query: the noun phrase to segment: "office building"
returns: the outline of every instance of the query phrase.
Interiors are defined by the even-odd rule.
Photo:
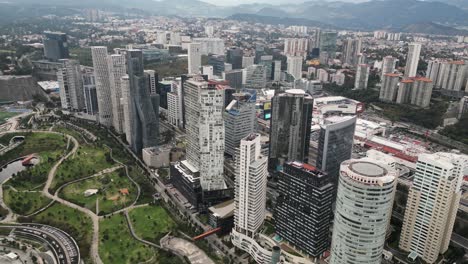
[[[400,249],[410,253],[408,257],[412,259],[419,258],[427,263],[435,263],[439,255],[447,251],[451,238],[454,224],[461,196],[461,187],[464,175],[468,166],[468,156],[451,153],[443,153],[439,152],[434,154],[423,154],[419,155],[416,167],[416,171],[412,185],[409,191],[399,245]]]
[[[347,64],[353,66],[358,64],[358,56],[361,52],[362,41],[360,38],[354,39],[349,38],[345,40],[343,44],[342,63]]]
[[[299,162],[287,162],[279,174],[278,183],[278,192],[277,205],[274,213],[276,232],[279,236],[307,255],[314,257],[320,257],[328,248],[330,244],[329,237],[329,231],[333,214],[332,210],[333,194],[334,184],[330,176],[311,165]]]
[[[392,210],[398,173],[395,169],[388,165],[369,158],[347,160],[343,162],[340,167],[340,171],[335,213],[332,239],[330,264],[381,264],[387,230],[390,221]]]
[[[233,93],[233,99],[226,108],[224,113],[225,135],[225,153],[234,156],[236,150],[239,146],[240,140],[255,131],[256,116],[255,101],[252,101],[251,95],[247,93]]]
[[[204,80],[201,76],[195,76],[184,82],[183,87],[185,94],[185,101],[187,141],[186,160],[182,161],[171,166],[171,176],[174,184],[178,189],[193,206],[201,210],[205,209],[212,205],[229,198],[230,193],[224,181],[224,146],[225,136],[223,115],[224,109],[224,91],[220,84],[212,81],[208,82]]]
[[[248,89],[264,89],[266,86],[266,70],[264,66],[262,65],[252,65],[243,70],[243,79],[244,87]]]
[[[381,80],[383,80],[384,75],[389,73],[393,74],[395,70],[396,66],[397,59],[391,56],[387,56],[383,58],[381,76]]]
[[[408,48],[408,52],[406,60],[405,74],[403,75],[406,77],[415,77],[417,74],[417,70],[419,62],[421,49],[421,44],[419,43],[410,43]]]
[[[271,252],[262,248],[256,240],[258,236],[258,232],[262,226],[266,215],[266,200],[267,178],[268,174],[267,165],[267,158],[261,155],[261,143],[260,141],[261,135],[252,133],[241,140],[236,159],[236,179],[234,221],[234,226],[231,235],[233,245],[248,253],[255,259],[257,263],[270,263],[271,259]]]
[[[61,103],[61,107],[64,109],[74,111],[81,111],[85,109],[85,104],[83,87],[83,83],[80,66],[79,62],[75,60],[64,59],[59,61],[62,63],[62,67],[57,71],[57,80],[59,84],[59,91]]]
[[[266,78],[267,81],[271,81],[272,80],[273,68],[273,56],[271,55],[265,55],[260,57],[260,60],[258,64],[264,66],[265,70]]]
[[[242,59],[242,68],[246,68],[254,64],[255,58],[254,56],[243,56]]]
[[[286,56],[299,56],[303,58],[304,60],[307,56],[308,50],[308,39],[306,38],[286,38],[284,41],[284,49],[283,54]]]
[[[273,63],[273,81],[275,81],[277,82],[281,80],[281,60],[275,60]]]
[[[211,54],[220,55],[224,55],[224,48],[225,50],[224,44],[224,40],[219,38],[193,38],[193,42],[196,43],[200,43],[200,51],[202,55],[207,55]]]
[[[299,56],[288,56],[287,59],[287,73],[291,74],[296,80],[302,78],[302,66],[303,58]]]
[[[121,79],[127,73],[125,57],[124,55],[117,54],[113,54],[108,57],[108,62],[110,82],[111,93],[112,111],[113,122],[112,123],[115,130],[118,134],[124,133],[124,118],[123,107],[121,101],[122,96]]]
[[[147,78],[144,73],[142,51],[132,49],[127,51],[126,58],[128,75],[128,96],[125,100],[128,102],[130,110],[128,115],[131,129],[131,142],[129,142],[132,149],[135,153],[140,154],[143,148],[154,147],[158,145],[159,141],[159,95],[150,95],[149,92]],[[127,84],[124,78],[124,85],[127,85]]]
[[[229,86],[235,89],[241,89],[243,86],[243,75],[244,71],[240,69],[236,70],[227,71],[222,73],[222,78],[229,83]]]
[[[98,117],[99,123],[107,127],[111,127],[113,123],[113,114],[112,97],[110,79],[108,64],[108,60],[107,47],[101,46],[95,46],[91,48],[92,58],[95,77],[99,113]]]
[[[90,115],[97,115],[99,110],[98,109],[98,104],[95,79],[94,73],[94,69],[91,67],[82,67],[82,77],[85,106],[86,113]]]
[[[213,66],[209,65],[207,66],[202,66],[202,74],[207,76],[208,80],[212,80],[214,77],[213,70]]]
[[[292,89],[283,93],[275,95],[272,100],[272,114],[270,134],[270,139],[269,168],[273,170],[280,169],[282,164],[287,161],[298,161],[303,162],[308,160],[313,104],[313,98],[302,90]]]
[[[357,67],[355,79],[355,89],[367,89],[368,84],[369,74],[370,70],[369,65],[365,64],[359,64]]]
[[[241,48],[237,47],[232,47],[227,50],[227,62],[231,64],[232,64],[232,69],[241,69],[242,67],[243,51]]]
[[[45,58],[51,61],[57,61],[61,59],[67,59],[70,57],[69,54],[68,39],[65,33],[58,32],[54,32],[46,31],[43,36],[44,54]]]
[[[213,54],[208,56],[208,65],[214,66],[213,67],[213,74],[217,76],[221,76],[222,72],[225,71],[225,56],[223,55],[215,55]]]
[[[327,173],[330,177],[334,179],[334,183],[337,184],[337,179],[339,175],[339,169],[342,162],[351,158],[353,146],[354,134],[357,120],[356,116],[331,116],[324,119],[322,124],[320,124],[320,131],[318,143],[318,151],[316,163],[317,168]]]
[[[189,43],[188,46],[188,74],[197,74],[200,72],[201,62],[201,44],[199,43]]]
[[[430,105],[430,101],[432,96],[433,85],[432,84],[432,80],[425,78],[421,77],[419,78],[415,78],[413,84],[411,91],[411,104],[424,108],[428,107]]]
[[[382,101],[389,102],[395,102],[397,98],[398,91],[399,85],[398,87],[399,81],[399,74],[390,73],[386,73],[388,74],[383,75],[382,82],[379,95],[379,99]]]
[[[326,53],[328,58],[334,59],[336,54],[336,50],[337,32],[320,32],[320,42],[319,47],[320,53]]]
[[[150,96],[151,95],[157,94],[158,74],[153,70],[144,70],[145,76],[147,76],[147,79]]]

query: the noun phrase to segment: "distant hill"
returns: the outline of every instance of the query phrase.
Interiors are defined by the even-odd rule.
[[[410,33],[435,34],[433,35],[468,35],[468,31],[464,30],[459,30],[451,27],[440,25],[435,23],[427,22],[421,22],[423,23],[418,23],[412,24],[402,27],[400,31]]]
[[[226,18],[228,19],[240,21],[244,21],[253,23],[272,24],[280,24],[288,26],[295,25],[302,25],[306,26],[326,28],[333,29],[338,29],[335,26],[307,19],[296,18],[284,17],[264,16],[253,14],[235,14]]]

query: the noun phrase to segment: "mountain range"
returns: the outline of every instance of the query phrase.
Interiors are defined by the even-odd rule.
[[[371,30],[380,29],[399,30],[407,28],[412,30],[425,28],[421,25],[428,25],[435,30],[439,26],[448,28],[468,26],[468,0],[446,0],[439,2],[432,0],[423,1],[417,0],[373,0],[366,2],[351,2],[312,0],[301,3],[295,0],[287,4],[276,5],[259,3],[245,4],[234,6],[219,6],[197,0],[82,0],[78,2],[74,0],[10,0],[9,4],[5,2],[0,3],[0,18],[4,12],[1,5],[19,6],[23,9],[29,6],[40,7],[47,6],[77,8],[103,8],[116,11],[126,9],[139,9],[149,13],[160,15],[218,17],[245,18],[249,17],[262,20],[281,19],[285,21],[300,21],[304,24],[321,24],[344,29]],[[10,7],[8,17],[12,16]],[[454,29],[449,31],[458,32]]]

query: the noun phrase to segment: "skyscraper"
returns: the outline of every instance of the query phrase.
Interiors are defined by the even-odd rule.
[[[225,56],[223,55],[209,55],[208,58],[208,65],[214,66],[213,67],[213,73],[214,75],[221,76],[222,72],[225,71],[225,66],[224,68],[225,60]]]
[[[224,113],[225,133],[226,133],[225,140],[225,152],[230,155],[234,156],[241,140],[243,138],[255,131],[256,116],[255,101],[251,101],[251,95],[247,93],[235,93],[233,96],[234,98],[229,104],[226,108]]]
[[[276,230],[277,234],[300,250],[309,255],[315,257],[319,257],[326,251],[330,244],[329,237],[329,232],[332,216],[332,205],[334,184],[330,176],[320,171],[311,165],[298,162],[286,162],[280,172],[278,182],[278,192],[277,205],[274,213],[276,225]]]
[[[57,61],[61,59],[65,59],[69,58],[69,52],[67,36],[65,33],[58,32],[54,32],[46,31],[43,36],[44,54],[45,58],[52,61]]]
[[[144,70],[144,72],[147,77],[149,91],[150,95],[158,94],[157,93],[158,75],[154,70]]]
[[[275,60],[273,64],[273,81],[280,81],[281,79],[281,60]]]
[[[271,252],[264,249],[257,243],[255,239],[258,235],[258,231],[263,224],[266,214],[266,200],[267,178],[268,173],[267,166],[267,158],[261,155],[261,135],[252,133],[241,140],[238,155],[236,155],[236,177],[234,227],[231,236],[232,241],[235,246],[249,253],[255,259],[257,263],[269,263],[271,256]]]
[[[341,163],[336,205],[331,250],[331,255],[330,264],[380,264],[381,262],[387,230],[391,216],[392,209],[398,172],[388,165],[369,158],[347,160]]]
[[[391,102],[395,102],[397,98],[398,90],[399,78],[399,74],[390,73],[386,73],[388,74],[383,75],[381,87],[379,95],[379,99],[382,101]]]
[[[124,55],[117,54],[113,54],[108,57],[109,62],[108,62],[110,82],[113,119],[112,123],[115,130],[118,134],[124,133],[124,118],[123,107],[121,101],[122,96],[121,79],[127,73],[125,57]]]
[[[250,89],[264,89],[266,86],[266,68],[262,65],[255,65],[257,64],[249,66],[245,69],[243,69],[243,77],[245,80],[245,88]]]
[[[434,154],[421,154],[418,158],[413,184],[410,188],[404,218],[399,246],[403,250],[412,253],[413,257],[419,257],[427,263],[435,263],[439,255],[447,251],[450,241],[461,195],[461,186],[464,174],[468,166],[468,156],[451,153],[443,153],[439,152]]]
[[[80,66],[79,62],[75,60],[64,59],[60,61],[62,66],[57,72],[57,78],[59,85],[59,90],[62,108],[67,110],[80,111],[85,110],[85,104],[83,88],[83,83]]]
[[[299,56],[303,58],[303,59],[306,58],[308,50],[308,39],[306,38],[286,38],[284,41],[284,52],[283,52],[285,56]]]
[[[202,44],[201,45],[201,54],[206,55],[212,54],[219,55],[224,55],[224,48],[225,50],[224,44],[224,40],[219,38],[195,38],[194,37],[193,42]]]
[[[287,72],[293,76],[296,80],[302,78],[302,67],[303,57],[297,56],[288,56],[287,59]]]
[[[232,64],[232,69],[241,69],[242,67],[243,50],[241,48],[237,47],[230,47],[227,51],[227,62],[231,64]]]
[[[171,174],[173,177],[174,184],[189,201],[194,206],[198,208],[208,205],[213,202],[217,202],[226,197],[224,191],[227,187],[224,181],[224,122],[223,118],[224,106],[224,91],[222,85],[213,81],[207,82],[200,76],[195,76],[184,83],[186,120],[187,141],[186,160],[180,162],[171,166]]]
[[[445,65],[444,69],[441,76],[442,80],[440,88],[453,91],[459,92],[464,90],[467,82],[468,68],[465,61],[449,61],[444,63]]]
[[[404,76],[407,77],[415,77],[417,74],[417,70],[419,62],[421,49],[421,44],[419,43],[410,43],[408,48],[408,52],[406,62],[405,72]]]
[[[242,68],[245,68],[254,64],[255,58],[254,56],[243,56],[242,61]]]
[[[159,95],[154,95],[150,96],[148,87],[147,86],[147,76],[145,76],[143,66],[143,59],[142,50],[127,50],[127,55],[126,57],[127,63],[129,95],[128,99],[130,108],[131,133],[131,142],[129,142],[132,148],[135,153],[140,153],[143,148],[158,146],[159,140]]]
[[[383,80],[383,76],[388,73],[394,73],[396,65],[397,59],[391,56],[387,56],[383,58],[382,66],[381,79],[382,80]]]
[[[275,95],[272,100],[272,115],[270,133],[270,145],[269,168],[273,170],[279,169],[282,164],[286,161],[298,161],[302,162],[308,160],[313,104],[313,98],[302,90],[296,89],[291,89],[283,93]]]
[[[111,87],[110,82],[110,78],[108,66],[108,60],[107,47],[101,46],[95,46],[91,48],[92,56],[94,72],[95,76],[97,97],[98,101],[99,116],[99,123],[107,127],[112,126],[113,120],[113,112]]]
[[[425,78],[421,77],[419,78],[415,78],[413,84],[411,91],[411,104],[424,108],[429,106],[432,95],[433,86],[432,84],[432,80]]]
[[[361,52],[362,41],[360,38],[354,39],[349,38],[344,41],[343,48],[343,55],[342,62],[346,64],[351,65],[353,66],[358,64],[358,56]]]
[[[399,85],[398,90],[396,101],[396,103],[401,104],[411,103],[412,90],[414,82],[414,80],[412,79],[405,79],[401,81]]]
[[[367,89],[368,85],[369,73],[370,70],[369,65],[365,64],[359,64],[357,67],[355,79],[355,89]]]
[[[320,42],[319,47],[320,53],[324,52],[328,54],[328,58],[335,58],[336,52],[336,50],[337,32],[320,32]]]
[[[243,86],[243,75],[244,71],[239,69],[238,70],[234,70],[228,71],[223,72],[222,75],[223,79],[227,81],[232,88],[237,89],[241,89]]]
[[[82,72],[83,88],[85,105],[86,113],[90,115],[97,115],[98,113],[98,104],[95,79],[94,73],[94,69],[91,67],[82,67]]]
[[[189,43],[188,46],[188,73],[191,74],[197,74],[200,72],[201,62],[201,44],[199,43]]]
[[[354,135],[357,117],[353,116],[331,116],[324,119],[322,124],[320,126],[320,132],[318,146],[318,154],[316,164],[319,169],[327,173],[334,181],[335,185],[337,184],[337,180],[339,173],[340,164],[344,161],[350,159],[352,154]]]

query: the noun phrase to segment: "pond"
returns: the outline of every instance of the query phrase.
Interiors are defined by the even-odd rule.
[[[21,158],[6,165],[6,167],[1,168],[0,175],[0,183],[2,183],[6,180],[10,178],[12,175],[24,170],[26,170],[28,167],[33,166],[39,162],[39,158],[34,158],[29,162],[33,165],[23,166],[22,163],[23,159]]]

